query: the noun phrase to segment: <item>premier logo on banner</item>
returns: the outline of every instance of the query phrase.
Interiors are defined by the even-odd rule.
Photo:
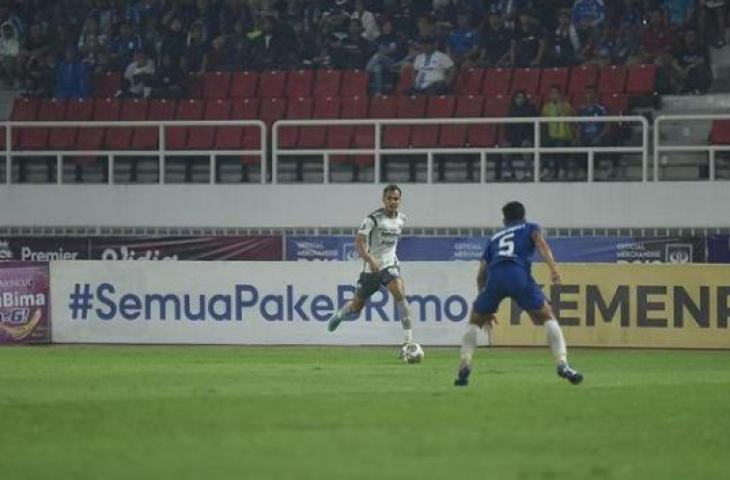
[[[0,344],[9,343],[50,343],[50,337],[49,306],[50,306],[48,265],[16,262],[0,262]]]
[[[394,344],[400,342],[400,328],[391,297],[382,289],[358,317],[347,321],[333,335],[326,330],[326,318],[353,296],[358,267],[355,262],[292,263],[286,262],[236,262],[216,263],[194,262],[54,262],[51,269],[54,309],[53,334],[55,342],[249,344]],[[730,269],[724,266],[674,265],[562,265],[564,285],[545,288],[572,345],[705,348],[730,348]],[[404,262],[403,271],[415,326],[416,340],[426,345],[458,345],[476,290],[474,278],[476,262]],[[500,323],[494,332],[495,345],[544,345],[544,330],[507,301],[503,303],[498,314]],[[547,278],[542,266],[535,267],[538,280]]]

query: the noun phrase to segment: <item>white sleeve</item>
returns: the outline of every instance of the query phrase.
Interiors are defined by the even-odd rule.
[[[361,235],[368,236],[371,231],[374,227],[375,223],[372,217],[371,216],[367,216],[363,221],[361,224],[360,228],[358,230],[358,234]]]

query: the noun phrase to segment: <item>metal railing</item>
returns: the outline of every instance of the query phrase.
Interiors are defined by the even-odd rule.
[[[662,126],[671,123],[725,120],[730,120],[730,114],[709,114],[673,115],[660,115],[655,118],[653,125],[653,152],[654,156],[653,167],[654,180],[660,181],[660,165],[663,154],[674,153],[706,153],[708,156],[708,180],[712,181],[716,179],[716,156],[717,152],[730,152],[730,145],[713,145],[709,143],[709,137],[706,144],[684,145],[667,145],[662,142]]]
[[[374,183],[380,183],[382,155],[402,155],[419,154],[427,156],[427,183],[432,183],[434,155],[441,154],[480,154],[480,183],[486,182],[486,159],[488,154],[531,154],[533,158],[533,181],[540,182],[540,159],[542,155],[559,154],[587,154],[587,181],[592,182],[594,178],[595,155],[602,153],[628,153],[641,155],[642,182],[648,182],[649,140],[649,123],[644,116],[610,116],[592,117],[567,116],[563,117],[507,117],[422,119],[418,118],[400,119],[350,119],[312,120],[280,120],[274,123],[272,134],[272,164],[271,179],[272,183],[278,183],[279,156],[323,156],[324,184],[329,182],[330,159],[331,155],[372,155],[374,159]],[[527,124],[532,123],[534,133],[533,146],[518,148],[493,147],[429,148],[395,148],[384,146],[382,140],[383,129],[388,126],[471,125]],[[591,123],[618,124],[633,123],[641,126],[641,145],[612,147],[599,146],[551,147],[541,146],[542,126],[550,123],[565,123],[572,124]],[[305,127],[316,127],[319,126],[368,126],[374,128],[374,145],[370,148],[350,148],[344,149],[322,148],[310,149],[296,148],[281,148],[280,141],[282,128]]]
[[[114,156],[133,157],[158,157],[159,178],[158,183],[165,183],[165,171],[166,157],[196,157],[207,156],[209,160],[210,176],[209,184],[215,183],[216,162],[219,156],[256,156],[260,157],[261,183],[265,183],[267,176],[267,129],[265,123],[259,120],[198,121],[52,121],[16,121],[4,122],[5,136],[5,182],[10,183],[12,176],[12,158],[56,157],[56,183],[62,183],[64,157],[107,157],[107,183],[114,184]],[[82,149],[78,148],[67,150],[47,149],[35,150],[17,149],[15,135],[21,133],[21,129],[35,129],[37,128],[58,129],[58,130],[79,128],[82,135],[84,129],[145,128],[157,128],[157,148],[150,150],[132,149]],[[256,149],[236,149],[230,150],[215,149],[187,150],[167,150],[167,128],[186,127],[198,128],[227,126],[232,127],[258,127],[260,134],[260,147]]]

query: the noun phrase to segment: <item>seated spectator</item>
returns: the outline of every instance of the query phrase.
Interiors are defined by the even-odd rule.
[[[598,27],[605,21],[605,6],[603,0],[575,0],[572,10],[573,23],[581,30]]]
[[[678,28],[683,28],[689,25],[695,12],[696,0],[661,0],[661,4],[665,11],[668,17],[668,21],[674,26]]]
[[[480,41],[481,47],[477,64],[482,67],[503,68],[510,66],[511,54],[511,45],[513,34],[505,26],[504,19],[495,11],[488,13],[487,23],[480,35]]]
[[[263,17],[261,24],[261,34],[256,37],[253,41],[253,54],[254,62],[257,68],[263,70],[274,70],[285,69],[293,65],[297,65],[299,61],[293,58],[296,53],[296,40],[292,29],[280,24],[274,16],[268,15]]]
[[[6,22],[0,26],[0,76],[5,85],[11,88],[16,88],[20,86],[19,71],[19,57],[21,50],[21,43],[16,30],[12,23]]]
[[[57,60],[58,56],[55,52],[51,51],[46,54],[39,56],[36,61],[32,63],[26,72],[25,83],[26,93],[29,97],[46,98],[54,96],[54,92],[56,84],[57,66]]]
[[[658,8],[653,8],[650,11],[641,36],[641,42],[637,54],[628,60],[628,63],[637,64],[656,64],[661,66],[667,64],[671,52],[674,47],[676,40],[676,31],[672,26],[667,23],[666,18],[662,10]]]
[[[546,53],[547,43],[544,32],[538,22],[529,11],[522,11],[519,16],[519,21],[516,27],[514,38],[511,47],[511,62],[514,67],[519,67],[523,68],[528,67],[536,68],[542,65]]]
[[[447,42],[447,53],[455,62],[461,66],[470,66],[477,58],[479,54],[479,37],[478,33],[472,26],[470,22],[470,16],[466,13],[460,13],[457,17],[457,27],[448,35]]]
[[[727,24],[726,19],[727,13],[726,0],[699,0],[698,25],[699,31],[705,33],[707,42],[713,45],[717,48],[721,48],[726,45],[726,28]],[[715,24],[713,29],[709,27],[710,23]]]
[[[64,51],[63,60],[59,62],[56,68],[56,78],[54,94],[54,98],[65,99],[88,98],[91,91],[90,72],[88,66],[78,58],[78,54],[74,48],[70,47]]]
[[[534,146],[534,125],[531,123],[509,123],[504,125],[506,141],[505,147],[514,148],[524,148]],[[508,113],[508,117],[538,117],[539,115],[535,106],[530,103],[524,91],[518,90],[513,94],[512,99]],[[506,154],[497,159],[495,166],[495,176],[497,180],[513,180],[516,176],[516,172],[512,161],[513,155]],[[530,155],[519,155],[523,160],[533,157]],[[529,169],[523,173],[529,176]]]
[[[682,37],[681,41],[672,58],[672,66],[674,74],[675,90],[678,93],[686,93],[703,94],[707,92],[712,82],[712,71],[710,66],[709,55],[706,47],[699,40],[697,32],[693,30],[687,30]]]
[[[146,98],[150,96],[154,82],[154,75],[156,71],[155,62],[146,55],[144,51],[140,50],[135,55],[134,59],[126,68],[123,75],[124,83],[123,89],[118,95],[129,97],[142,98]]]
[[[347,36],[341,40],[331,42],[329,50],[333,66],[340,69],[364,69],[368,61],[372,54],[372,46],[366,39],[362,37],[362,27],[359,20],[351,20]]]
[[[423,38],[422,43],[423,52],[415,57],[413,64],[415,72],[412,94],[433,94],[440,95],[448,93],[453,81],[455,74],[454,62],[449,56],[440,51],[436,50],[436,43],[434,38]]]
[[[191,27],[187,40],[187,49],[182,61],[183,70],[189,74],[200,75],[207,71],[208,55],[208,46],[203,34],[203,25],[199,22],[195,22]]]
[[[94,69],[98,66],[102,66],[105,62],[105,57],[107,38],[105,34],[99,31],[98,20],[93,17],[88,17],[85,22],[78,41],[77,46],[84,62]]]
[[[398,68],[398,61],[404,57],[407,53],[405,43],[406,43],[402,36],[393,31],[392,24],[388,19],[382,24],[382,34],[376,39],[375,44],[376,52],[368,61],[366,65],[366,70],[370,75],[371,90],[373,94],[381,94],[385,93],[385,86],[386,78],[390,72]]]
[[[586,122],[578,124],[577,129],[576,144],[580,146],[602,146],[606,144],[607,135],[609,130],[605,124],[601,122]],[[591,86],[586,88],[583,105],[578,109],[578,116],[594,117],[607,115],[607,111],[605,107],[599,103],[598,95],[596,87]]]
[[[573,139],[573,128],[568,122],[552,121],[546,124],[542,138],[542,146],[554,148],[561,147],[571,147]],[[542,109],[542,117],[552,117],[573,116],[573,110],[571,106],[563,97],[560,87],[556,85],[551,87],[549,91],[548,101],[544,105]],[[564,177],[568,169],[564,168],[568,165],[561,165],[561,158],[568,160],[568,155],[564,154],[546,154],[543,158],[543,170],[540,177],[550,177],[554,180]]]
[[[568,67],[578,64],[582,59],[581,42],[577,30],[572,22],[569,10],[562,10],[558,17],[558,24],[552,36],[551,47],[552,66],[561,67]]]
[[[30,28],[30,32],[25,44],[25,48],[21,50],[18,61],[19,75],[24,88],[29,89],[29,73],[37,69],[40,63],[53,49],[52,43],[49,37],[44,32],[41,23],[33,23]]]
[[[155,98],[178,99],[182,98],[185,94],[186,76],[179,63],[174,61],[170,55],[163,55],[159,68],[157,69],[151,82],[152,89],[151,96]]]
[[[113,38],[109,45],[110,61],[115,70],[124,70],[133,60],[136,52],[142,48],[142,44],[141,37],[137,34],[133,32],[132,27],[129,23],[125,22],[119,25],[119,34]]]
[[[381,33],[374,15],[372,12],[366,9],[364,0],[356,0],[354,4],[354,10],[350,17],[351,20],[359,20],[363,30],[361,35],[369,42],[373,42]]]
[[[186,52],[187,46],[187,36],[183,29],[182,19],[178,18],[174,18],[170,21],[168,31],[164,34],[160,48],[160,58],[166,55],[170,57],[174,63],[179,63]]]

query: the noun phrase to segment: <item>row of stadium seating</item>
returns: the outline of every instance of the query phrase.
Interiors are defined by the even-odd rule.
[[[657,69],[655,65],[613,66],[600,67],[594,66],[583,66],[568,68],[464,69],[459,72],[454,87],[454,94],[479,95],[507,95],[520,90],[532,95],[545,95],[553,85],[559,86],[564,93],[573,94],[583,92],[587,86],[596,86],[601,93],[626,93],[632,95],[646,95],[654,92]],[[263,72],[247,71],[231,73],[223,72],[211,72],[190,78],[190,98],[216,99],[221,98],[265,98],[323,96],[350,96],[367,94],[368,73],[360,70],[298,70],[294,71],[269,71]],[[119,73],[104,73],[94,79],[94,97],[101,98],[114,96],[121,86],[121,77]],[[398,94],[408,93],[413,83],[413,70],[407,69],[400,75],[396,90]]]
[[[96,99],[92,100],[17,99],[10,118],[15,121],[80,121],[249,120],[260,119],[270,127],[275,120],[283,119],[445,118],[458,117],[507,117],[512,97],[505,95],[487,96],[462,95],[458,96],[397,96],[303,97],[298,98],[189,100]],[[82,135],[77,128],[19,128],[13,147],[22,150],[56,149],[60,150],[129,149],[158,149],[158,131],[154,128],[84,128]],[[439,145],[446,147],[475,146],[492,146],[503,143],[494,124],[465,126],[391,126],[384,129],[383,145],[387,147],[427,147]],[[171,127],[167,133],[166,147],[173,150],[188,149],[252,149],[260,147],[260,133],[257,127],[201,127]],[[374,130],[368,126],[352,127],[323,127],[281,128],[280,146],[308,148],[369,148],[373,146]],[[602,99],[610,114],[623,114],[628,109],[628,96],[624,94],[605,94]],[[576,94],[573,101],[576,108],[582,104],[582,94]]]

